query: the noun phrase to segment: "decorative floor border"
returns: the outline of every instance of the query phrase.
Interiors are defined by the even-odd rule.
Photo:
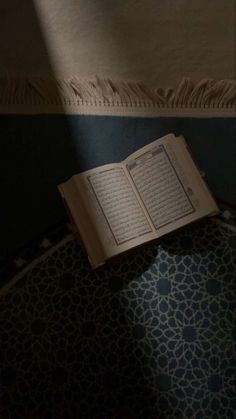
[[[236,116],[236,81],[231,79],[219,80],[205,79],[195,82],[189,78],[184,78],[175,89],[151,87],[141,82],[131,81],[116,81],[99,77],[88,79],[73,77],[69,79],[53,79],[0,77],[0,113],[7,114],[50,114],[54,113],[61,114],[81,114],[154,117],[161,116],[171,117],[169,116],[216,117],[231,117]]]
[[[62,223],[49,229],[46,233],[37,237],[28,243],[7,261],[2,262],[0,266],[0,296],[5,293],[8,289],[30,269],[40,261],[52,253],[59,247],[74,237],[72,225],[65,222]]]

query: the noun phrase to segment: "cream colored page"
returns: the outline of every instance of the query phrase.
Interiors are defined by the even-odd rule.
[[[157,231],[158,237],[197,219],[218,210],[195,166],[186,148],[185,142],[181,137],[176,138],[171,134],[144,147],[129,157],[125,162],[130,174],[148,213]]]
[[[157,237],[153,227],[147,219],[144,211],[138,200],[122,165],[116,165],[107,165],[75,176],[75,181],[83,192],[84,200],[91,223],[99,236],[107,258],[113,256],[129,249]]]

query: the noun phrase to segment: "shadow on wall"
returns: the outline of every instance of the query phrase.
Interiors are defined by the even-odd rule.
[[[37,235],[42,234],[49,227],[61,221],[65,215],[56,188],[57,183],[62,182],[74,172],[78,170],[78,160],[67,118],[62,115],[57,118],[48,116],[30,115],[1,115],[1,151],[0,155],[1,177],[1,206],[3,222],[1,228],[0,261],[10,257],[22,246]],[[21,105],[24,101],[24,94],[16,90],[20,88],[15,81],[16,77],[25,78],[25,71],[27,67],[27,76],[40,76],[45,73],[49,77],[53,77],[54,70],[36,10],[33,1],[25,2],[14,0],[10,2],[0,2],[0,35],[1,43],[0,66],[0,77],[6,77],[9,85],[12,79],[12,94],[17,94]],[[63,107],[58,104],[58,111],[63,115]],[[0,87],[4,93],[5,82]],[[7,74],[1,72],[7,68]],[[8,101],[11,102],[11,94]]]
[[[1,76],[24,76],[27,68],[27,76],[41,76],[44,74],[53,77],[54,73],[50,57],[49,58],[48,49],[44,39],[37,12],[34,6],[34,1],[27,2],[23,2],[19,0],[13,0],[10,2],[3,1],[0,5],[0,18],[1,22],[0,29],[1,44],[0,67],[0,72]],[[7,74],[3,73],[3,69],[7,69]]]

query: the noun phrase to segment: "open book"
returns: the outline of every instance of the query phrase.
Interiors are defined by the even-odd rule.
[[[69,180],[59,186],[59,190],[76,226],[87,252],[92,266],[97,267],[109,259],[140,245],[160,237],[172,231],[203,217],[218,213],[218,208],[190,155],[184,138],[169,134],[143,147],[120,163],[109,164],[95,168],[74,176]]]

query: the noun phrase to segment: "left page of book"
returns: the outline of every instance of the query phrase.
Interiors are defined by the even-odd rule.
[[[71,180],[62,185],[64,195],[71,212],[86,248],[90,256],[94,261],[93,265],[98,265],[98,259],[101,263],[108,259],[139,245],[156,238],[156,232],[154,227],[148,218],[136,191],[129,179],[126,172],[121,164],[109,164],[74,176]],[[90,235],[86,234],[86,229],[90,230]],[[68,190],[68,185],[72,185]]]

